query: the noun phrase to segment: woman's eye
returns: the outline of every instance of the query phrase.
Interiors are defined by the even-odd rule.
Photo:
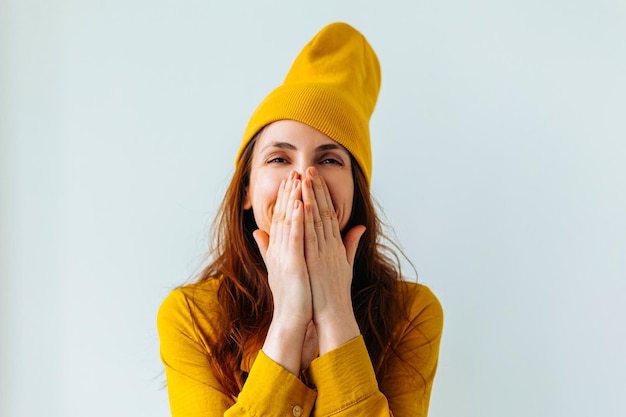
[[[274,157],[276,158],[269,159],[267,162],[271,164],[272,163],[277,163],[282,164],[280,163],[285,163],[288,161],[284,158],[278,157]]]
[[[326,158],[322,160],[321,159],[321,164],[330,164],[343,165],[340,161],[334,158]]]

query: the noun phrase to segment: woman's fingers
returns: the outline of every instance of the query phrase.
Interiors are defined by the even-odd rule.
[[[322,185],[323,195],[325,199],[327,209],[329,214],[329,218],[328,222],[324,224],[324,229],[328,236],[333,236],[336,238],[341,238],[341,232],[339,228],[339,225],[336,211],[335,211],[328,187],[326,183],[321,176],[320,178]]]
[[[269,234],[272,236],[272,244],[281,245],[283,240],[289,233],[289,224],[291,220],[291,215],[294,199],[300,199],[301,194],[297,172],[292,171],[287,178],[280,183],[275,204],[273,209],[271,229]],[[297,190],[293,190],[297,182]]]
[[[289,252],[296,256],[304,256],[304,228],[303,221],[304,217],[303,210],[303,203],[299,200],[295,200],[291,205],[293,206],[290,219],[291,225],[290,224],[289,243]]]
[[[337,223],[337,216],[332,203],[328,189],[322,177],[312,168],[313,180],[313,188],[318,208],[324,235],[327,239],[333,236],[335,228],[339,228],[332,223]]]
[[[302,191],[304,206],[305,249],[305,256],[312,256],[319,251],[318,245],[324,238],[323,224],[319,212],[318,205],[315,198],[313,187],[313,180],[310,178],[305,178],[303,181]]]
[[[366,226],[358,225],[349,230],[345,235],[343,242],[346,249],[346,257],[351,267],[354,265],[354,260],[359,243],[361,238],[366,230]]]
[[[278,240],[278,236],[281,236],[282,227],[282,223],[281,219],[284,214],[284,202],[286,191],[286,180],[282,180],[279,186],[277,197],[276,201],[274,205],[272,218],[272,222],[270,226],[270,235],[273,236],[272,240],[275,244]]]
[[[253,232],[253,237],[255,240],[265,263],[267,266],[267,260],[266,256],[269,245],[269,235],[265,232],[260,229],[258,229]]]
[[[289,228],[291,227],[292,221],[293,212],[295,207],[294,203],[301,200],[301,181],[298,179],[294,179],[291,185],[291,190],[289,190],[289,194],[286,206],[286,210],[283,221],[284,223],[284,230],[285,236],[289,236]]]
[[[305,258],[310,260],[319,255],[319,242],[320,238],[316,229],[316,223],[318,223],[321,228],[321,221],[316,221],[316,216],[314,212],[315,203],[307,202],[303,203],[304,211],[304,250]],[[306,189],[307,183],[305,185],[304,191]],[[320,239],[324,239],[322,235]],[[310,187],[310,180],[308,185]]]
[[[266,250],[264,259],[268,274],[268,280],[274,301],[274,319],[290,324],[297,323],[304,325],[312,319],[312,308],[309,279],[304,252],[304,219],[300,180],[291,174],[285,183],[280,200],[276,204],[271,229],[269,236],[262,232],[255,232],[254,237],[261,250]]]
[[[279,190],[275,204],[272,220],[272,230],[270,231],[270,235],[275,243],[279,245],[282,240],[284,230],[284,222],[287,210],[289,197],[293,183],[293,172],[284,180],[280,183]]]
[[[313,226],[320,241],[332,236],[333,230],[333,221],[337,222],[337,217],[328,190],[324,183],[322,178],[312,166],[306,170],[306,185],[303,190],[303,200],[305,204],[310,204],[313,218]]]

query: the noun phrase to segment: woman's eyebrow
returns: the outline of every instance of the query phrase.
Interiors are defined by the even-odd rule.
[[[297,148],[293,145],[287,142],[272,142],[263,148],[263,152],[264,151],[270,148],[279,148],[291,150],[297,150]]]
[[[315,151],[318,152],[329,150],[343,150],[347,152],[347,150],[342,146],[336,143],[329,143],[327,144],[321,145],[315,148]]]

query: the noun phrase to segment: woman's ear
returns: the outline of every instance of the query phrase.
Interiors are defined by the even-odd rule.
[[[246,187],[245,190],[245,194],[243,204],[243,208],[244,210],[248,210],[252,208],[252,204],[250,199],[248,191],[249,187]]]

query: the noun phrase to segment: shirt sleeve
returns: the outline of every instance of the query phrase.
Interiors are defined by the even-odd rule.
[[[224,393],[210,366],[208,350],[198,335],[188,298],[181,289],[176,289],[163,301],[157,317],[157,324],[160,340],[162,361],[165,368],[170,406],[172,417],[209,417],[226,416],[230,417],[245,416],[310,416],[317,394],[295,376],[273,361],[262,352],[258,354],[242,390],[236,400]]]
[[[387,360],[387,371],[379,389],[373,368],[362,335],[314,360],[311,364],[308,372],[312,382],[317,388],[318,394],[315,406],[315,415],[343,417],[360,416],[383,417],[427,417],[431,390],[437,366],[439,347],[443,323],[443,312],[439,301],[427,287],[414,285],[415,294],[410,308],[410,320],[402,325],[397,339]]]
[[[381,384],[381,388],[387,395],[391,409],[395,417],[426,417],[428,413],[430,397],[438,363],[440,343],[442,334],[444,317],[442,307],[439,301],[427,286],[411,284],[415,292],[410,313],[411,320],[404,325],[398,342],[395,346],[396,354],[391,354],[388,360],[388,372]]]

